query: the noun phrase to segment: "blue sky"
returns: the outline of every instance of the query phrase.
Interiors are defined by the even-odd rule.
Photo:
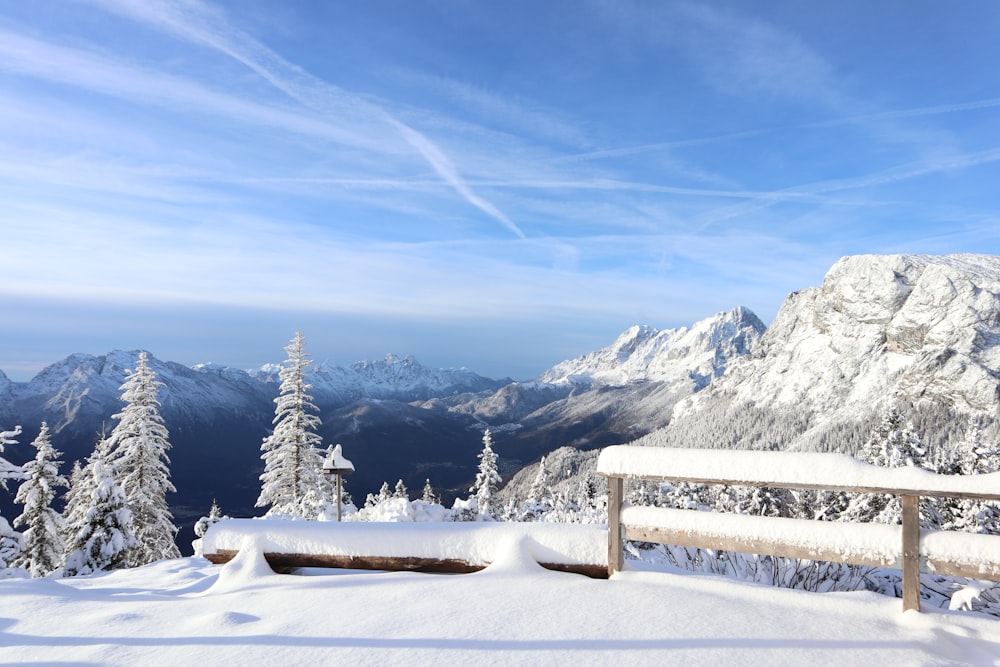
[[[511,1],[222,2],[135,0],[46,1],[0,4],[0,225],[4,238],[0,294],[0,370],[19,381],[71,353],[143,348],[164,360],[249,367],[282,360],[284,344],[300,329],[315,360],[340,364],[410,353],[428,367],[468,367],[487,376],[529,379],[559,361],[602,347],[632,323],[675,328],[742,304],[769,322],[789,292],[818,284],[829,267],[844,254],[1000,252],[1000,4],[994,2],[854,1],[827,2]]]

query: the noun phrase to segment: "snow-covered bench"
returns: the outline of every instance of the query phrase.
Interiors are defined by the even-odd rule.
[[[273,569],[283,571],[299,567],[316,567],[458,573],[468,573],[483,569],[493,562],[505,542],[525,540],[529,555],[547,569],[578,573],[605,579],[608,573],[606,532],[603,526],[571,524],[484,522],[401,522],[397,523],[296,521],[265,519],[227,519],[212,525],[202,538],[201,550],[204,557],[216,564],[226,563],[249,545],[260,550]]]
[[[842,454],[677,449],[613,445],[601,451],[596,470],[609,481],[608,574],[622,569],[624,539],[675,545],[896,568],[903,571],[903,610],[919,609],[919,575],[921,570],[947,575],[1000,581],[1000,535],[969,534],[952,531],[922,531],[919,527],[919,497],[924,496],[1000,501],[1000,473],[974,476],[945,476],[914,468],[879,469]],[[625,478],[658,482],[684,482],[896,495],[901,498],[902,526],[829,522],[648,507],[623,507]]]

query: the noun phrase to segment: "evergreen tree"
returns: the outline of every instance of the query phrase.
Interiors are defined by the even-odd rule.
[[[393,497],[398,498],[402,498],[409,501],[408,490],[401,479],[399,479],[396,485],[393,493]]]
[[[958,474],[968,475],[987,474],[1000,471],[1000,446],[985,441],[982,428],[976,424],[969,428],[961,441],[957,444],[954,454],[954,466]],[[951,502],[945,509],[944,514],[951,519],[951,525],[945,526],[973,532],[1000,534],[1000,507],[997,503],[970,499],[943,499]]]
[[[158,388],[163,387],[149,366],[147,353],[140,352],[135,370],[126,377],[125,383],[121,386],[124,409],[112,417],[118,421],[110,436],[108,465],[125,494],[126,506],[129,510],[136,544],[128,559],[129,566],[140,566],[162,559],[179,557],[180,553],[174,541],[177,530],[165,499],[166,493],[176,491],[169,478],[169,459],[166,452],[170,449],[169,434],[159,413]]]
[[[312,387],[306,381],[307,367],[312,363],[305,352],[303,335],[298,331],[289,345],[284,348],[288,355],[287,359],[279,374],[281,381],[279,395],[275,400],[276,407],[272,433],[265,438],[261,447],[265,469],[260,478],[263,486],[255,506],[260,507],[270,506],[266,515],[287,515],[316,520],[324,504],[323,494],[317,491],[323,488],[321,437],[315,432],[321,424],[317,409],[307,391]]]
[[[20,466],[12,464],[0,455],[0,487],[7,489],[7,480],[12,479],[23,479],[24,475],[23,471]],[[17,444],[16,437],[20,435],[22,431],[21,426],[17,425],[13,431],[0,431],[0,453],[4,452],[4,446],[7,445]]]
[[[92,496],[94,489],[94,477],[92,468],[95,461],[100,460],[106,464],[108,458],[110,443],[106,434],[102,433],[98,438],[94,449],[85,466],[81,466],[80,461],[75,461],[71,474],[69,488],[65,496],[65,504],[63,512],[64,538],[65,547],[68,553],[75,538],[87,523],[87,512],[91,509],[93,501]]]
[[[106,570],[127,567],[129,553],[136,548],[137,542],[131,527],[131,513],[127,507],[124,490],[115,480],[112,469],[102,456],[102,448],[98,446],[85,469],[91,478],[85,487],[89,490],[89,503],[81,518],[80,530],[70,540],[64,566],[64,575],[69,576],[83,575]]]
[[[544,456],[540,459],[537,472],[522,508],[521,516],[518,518],[522,521],[535,521],[554,509],[554,502],[549,484],[549,475],[546,465],[546,460]]]
[[[790,515],[791,498],[786,489],[763,487],[737,486],[736,491],[736,513],[761,516],[786,517]]]
[[[388,481],[384,481],[376,498],[376,504],[381,503],[393,497],[389,486],[387,482]]]
[[[6,519],[0,514],[0,570],[5,569],[17,559],[23,549],[23,540],[21,534],[12,528]],[[0,456],[0,487],[7,489],[7,480],[12,479],[23,479],[23,472],[21,468],[10,463],[4,457]],[[13,431],[0,431],[0,453],[2,453],[5,445],[16,444],[15,438],[21,433],[21,427],[17,425]]]
[[[223,515],[215,499],[213,499],[209,514],[200,518],[195,524],[193,529],[196,537],[200,538],[204,536],[209,527],[220,521],[229,517]]]
[[[421,499],[425,502],[431,504],[440,504],[440,500],[432,488],[428,477],[425,481],[425,485],[424,485]]]
[[[593,467],[588,467],[580,481],[577,496],[577,503],[582,509],[591,510],[598,508],[598,499],[599,495],[596,475]]]
[[[57,472],[61,461],[56,460],[61,453],[52,447],[47,423],[42,422],[39,434],[32,444],[36,450],[36,458],[23,466],[26,479],[19,489],[14,501],[25,506],[22,514],[15,519],[14,526],[26,526],[23,536],[24,548],[15,565],[27,569],[34,578],[44,576],[57,569],[62,561],[65,545],[63,532],[64,524],[61,516],[52,507],[56,487],[67,487],[67,480]]]
[[[476,478],[470,492],[477,502],[477,515],[480,520],[495,520],[493,513],[494,505],[497,501],[496,497],[501,477],[497,468],[497,456],[492,448],[492,440],[490,430],[486,429],[482,440],[483,448],[478,457],[480,461]]]
[[[904,416],[897,410],[893,409],[888,412],[873,430],[858,456],[863,462],[882,467],[891,468],[907,466],[922,466],[925,449],[909,423],[904,423]],[[862,522],[872,522],[888,524],[898,524],[901,520],[901,503],[899,497],[882,494],[856,494],[849,502],[846,509],[839,515],[842,520]],[[926,505],[921,503],[922,514],[926,515]]]

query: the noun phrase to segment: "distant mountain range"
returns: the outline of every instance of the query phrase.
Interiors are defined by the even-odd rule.
[[[749,310],[735,309],[686,328],[659,332],[649,327],[628,329],[610,348],[556,366],[536,382],[522,383],[487,378],[466,370],[427,369],[411,357],[393,357],[341,367],[322,364],[310,367],[311,392],[320,411],[324,443],[340,443],[358,471],[345,481],[359,503],[385,481],[401,480],[416,492],[428,478],[449,498],[466,493],[475,474],[483,429],[492,428],[500,452],[502,468],[508,475],[550,450],[569,442],[586,449],[637,437],[666,422],[669,413],[663,409],[721,374],[729,360],[747,351],[765,328]],[[150,366],[164,386],[160,391],[161,413],[171,434],[171,477],[179,492],[168,500],[178,522],[188,525],[204,514],[214,498],[231,515],[253,515],[262,469],[259,447],[270,427],[279,386],[279,364],[248,371],[213,365],[186,366],[150,357]],[[100,430],[113,428],[112,415],[121,410],[120,387],[140,352],[115,351],[103,356],[75,354],[44,369],[28,383],[13,383],[0,372],[0,425],[24,425],[19,444],[8,448],[7,457],[16,463],[28,460],[31,441],[45,420],[66,463],[89,456]],[[614,377],[614,359],[620,359],[627,371]]]
[[[557,364],[530,383],[490,379],[466,370],[427,369],[411,357],[390,356],[345,367],[318,365],[310,367],[311,392],[320,411],[324,444],[340,443],[358,470],[345,481],[359,503],[385,481],[401,479],[416,494],[427,477],[448,498],[466,493],[475,473],[483,428],[490,427],[505,477],[517,477],[504,493],[515,498],[541,455],[560,449],[549,461],[554,482],[567,484],[593,461],[589,452],[605,445],[633,441],[650,445],[851,450],[866,434],[871,420],[889,405],[906,406],[928,436],[944,444],[958,436],[972,418],[993,424],[1000,413],[1000,257],[972,255],[931,256],[897,255],[845,257],[832,268],[821,285],[790,294],[769,329],[747,308],[735,308],[680,329],[628,328],[608,347]],[[229,515],[254,515],[262,468],[259,447],[271,424],[278,389],[277,364],[249,371],[211,365],[188,367],[151,358],[151,366],[161,382],[162,415],[171,434],[172,479],[179,491],[169,499],[177,521],[187,526],[207,511],[214,497]],[[119,388],[139,351],[117,351],[101,356],[74,354],[42,371],[28,383],[12,383],[0,371],[0,429],[21,424],[25,431],[5,455],[16,464],[27,460],[40,422],[47,421],[67,462],[88,456],[101,429],[114,427],[110,416],[121,409]],[[185,549],[191,534],[179,539]]]

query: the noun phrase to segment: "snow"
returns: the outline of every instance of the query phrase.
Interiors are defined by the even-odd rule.
[[[920,544],[920,555],[936,562],[956,563],[961,564],[980,563],[980,574],[995,579],[995,574],[1000,568],[1000,535],[967,533],[954,531],[921,531]]]
[[[342,472],[355,470],[353,463],[344,457],[342,451],[342,446],[338,443],[330,452],[323,465],[324,471],[338,471]]]
[[[786,443],[809,448],[819,433],[839,423],[849,423],[871,410],[881,411],[894,404],[933,402],[961,413],[991,417],[997,412],[996,371],[1000,362],[1000,256],[962,254],[934,256],[901,254],[845,256],[831,268],[820,285],[791,293],[751,354],[733,359],[711,387],[686,399],[674,408],[672,420],[676,426],[686,420],[711,419],[711,414],[700,415],[700,410],[712,408],[714,399],[732,400],[733,405],[755,405],[781,411],[791,410],[811,419],[812,437]]]
[[[713,378],[722,374],[730,360],[747,353],[764,332],[765,326],[749,309],[738,307],[697,322],[690,327],[660,331],[648,326],[632,326],[620,335],[612,345],[577,358],[561,362],[541,375],[538,380],[543,383],[605,386],[623,386],[630,383],[648,381],[663,382],[685,388],[686,392],[699,390]]]
[[[858,665],[1000,665],[1000,622],[958,610],[900,614],[898,600],[867,592],[816,594],[633,566],[605,581],[536,567],[525,537],[509,536],[497,543],[499,557],[485,571],[464,575],[313,570],[313,576],[276,575],[262,566],[261,546],[251,540],[238,558],[221,568],[197,558],[166,560],[135,569],[68,579],[17,579],[0,581],[0,656],[16,663],[131,665],[143,664],[350,665],[596,665],[619,664]]]
[[[523,540],[523,546],[537,562],[564,564],[607,564],[607,531],[603,526],[501,522],[393,523],[292,521],[248,519],[230,519],[213,524],[202,539],[202,554],[241,549],[245,540],[250,539],[264,552],[381,557],[410,557],[434,559],[459,559],[474,565],[486,565],[494,562],[503,545],[513,540]]]
[[[849,489],[853,487],[889,493],[902,490],[921,491],[945,496],[970,494],[1000,501],[1000,473],[980,475],[938,475],[916,467],[885,468],[869,465],[845,454],[771,451],[701,450],[620,445],[604,448],[598,459],[597,470],[599,474],[614,476],[701,480],[727,480],[733,483],[764,483],[785,488],[827,487]]]

